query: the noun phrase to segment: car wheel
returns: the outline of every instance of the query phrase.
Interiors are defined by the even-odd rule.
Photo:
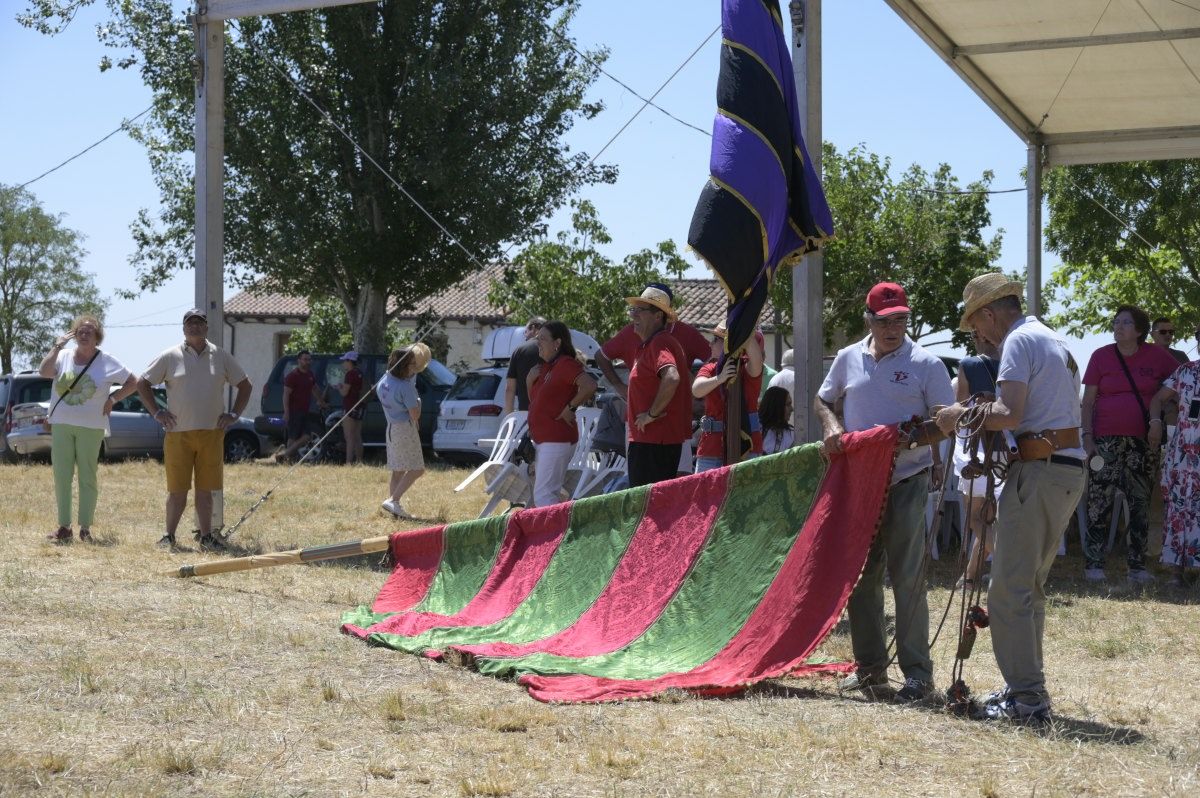
[[[226,434],[224,442],[224,454],[226,462],[242,462],[258,456],[258,448],[257,443],[251,435],[243,433]]]

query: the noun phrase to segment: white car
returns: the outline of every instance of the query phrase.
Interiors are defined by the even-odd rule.
[[[482,358],[493,364],[460,374],[441,405],[436,428],[433,434],[433,448],[439,457],[451,462],[478,463],[490,455],[495,437],[501,424],[509,359],[513,350],[525,340],[523,327],[504,327],[489,334],[482,347]],[[572,341],[576,348],[582,350],[591,360],[600,347],[593,337],[571,329]]]

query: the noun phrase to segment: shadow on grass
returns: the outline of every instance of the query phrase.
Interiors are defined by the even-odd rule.
[[[1017,728],[1047,739],[1106,745],[1136,745],[1147,741],[1148,737],[1135,729],[1111,726],[1095,721],[1082,720],[1056,714],[1051,723],[1040,725],[1024,724],[1002,721],[990,721],[963,717],[951,712],[939,702],[928,701],[923,703],[907,704],[905,708],[942,716],[946,719],[977,723],[982,727],[996,729]],[[768,680],[749,687],[740,697],[755,697],[802,700],[822,700],[838,702],[873,703],[890,704],[892,691],[887,689],[873,699],[861,694],[841,694],[811,687],[790,685]],[[830,678],[840,678],[835,673]]]

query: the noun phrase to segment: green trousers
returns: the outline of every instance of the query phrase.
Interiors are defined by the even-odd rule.
[[[1039,461],[1025,461],[1010,466],[998,507],[988,603],[993,649],[998,666],[1008,688],[1023,702],[1036,703],[1048,699],[1045,683],[1042,646],[1045,617],[1045,584],[1065,530],[1086,483],[1083,467]]]
[[[93,521],[98,497],[98,457],[105,430],[82,427],[69,424],[54,423],[51,430],[51,455],[59,526],[71,527],[72,490],[76,472],[78,470],[79,500],[78,522],[81,527],[90,527]]]
[[[862,575],[850,598],[847,606],[853,651],[858,669],[870,673],[882,672],[888,663],[884,597],[884,570],[890,575],[894,597],[898,663],[904,676],[932,683],[932,664],[929,651],[929,619],[925,578],[921,568],[925,543],[925,510],[929,486],[929,474],[921,473],[892,486],[877,536],[870,549]]]

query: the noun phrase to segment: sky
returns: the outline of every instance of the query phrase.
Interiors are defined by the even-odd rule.
[[[916,162],[929,170],[946,161],[964,185],[989,169],[995,173],[993,189],[1018,188],[1026,158],[1025,144],[880,0],[838,0],[824,3],[824,137],[843,151],[858,143],[891,160],[897,172]],[[65,33],[51,38],[19,26],[13,15],[25,0],[0,0],[0,103],[6,120],[0,127],[0,184],[23,184],[102,137],[150,105],[151,95],[134,73],[115,69],[101,75],[97,65],[105,50],[96,40],[94,28],[106,19],[102,5],[83,10]],[[81,157],[29,186],[45,209],[85,236],[85,266],[109,300],[105,348],[135,370],[179,337],[182,312],[193,305],[194,273],[182,273],[158,290],[131,301],[111,299],[114,289],[135,287],[135,276],[128,260],[135,248],[128,228],[140,208],[157,208],[158,196],[144,150],[121,132]],[[671,238],[683,249],[695,201],[707,176],[710,139],[648,107],[599,158],[621,169],[615,185],[586,187],[580,196],[592,200],[614,240],[606,253],[615,258]],[[719,25],[719,0],[585,0],[572,29],[581,46],[610,48],[606,70],[644,96],[652,94]],[[656,98],[655,103],[700,129],[712,129],[720,35],[713,36]],[[591,89],[591,98],[603,100],[607,109],[594,119],[578,123],[567,139],[573,150],[594,154],[631,118],[643,101],[602,75]],[[1025,260],[1025,193],[991,195],[993,226],[1005,230],[999,268],[1021,270]],[[1067,339],[1082,362],[1111,335]],[[567,212],[559,212],[550,221],[551,231],[570,226]],[[1051,252],[1043,256],[1043,274],[1048,275],[1059,261]],[[688,276],[709,276],[698,264]],[[238,290],[227,286],[226,299]]]

